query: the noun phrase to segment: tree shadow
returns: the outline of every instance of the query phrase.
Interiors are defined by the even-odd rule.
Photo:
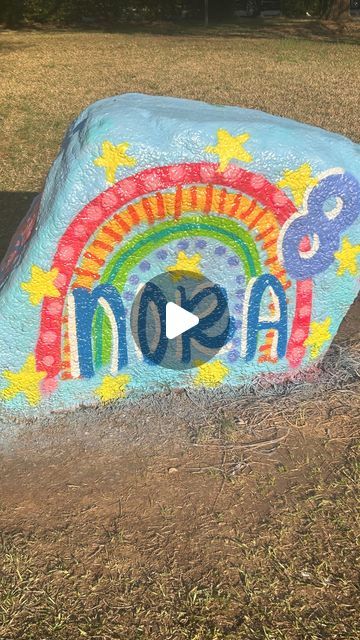
[[[343,23],[338,23],[310,18],[293,19],[282,17],[266,17],[255,18],[238,18],[228,22],[218,22],[205,27],[200,22],[192,21],[164,21],[121,23],[95,22],[60,26],[45,24],[25,25],[21,31],[33,30],[58,33],[65,32],[82,32],[109,33],[129,35],[143,34],[141,35],[218,38],[261,39],[280,39],[287,38],[334,43],[360,44],[360,18],[353,18]]]
[[[35,192],[0,192],[0,262],[5,255],[11,239],[21,221],[27,213],[33,200],[38,194]]]
[[[266,17],[256,19],[242,18],[231,22],[213,24],[206,28],[199,23],[173,22],[169,23],[163,22],[147,24],[121,24],[104,27],[103,31],[114,33],[131,34],[142,34],[191,37],[255,39],[278,39],[289,38],[337,43],[360,44],[360,20],[354,19],[344,23],[338,23],[309,19],[294,19]]]

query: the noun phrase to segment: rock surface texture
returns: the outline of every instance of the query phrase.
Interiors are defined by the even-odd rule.
[[[0,267],[0,409],[26,416],[156,392],[168,387],[237,386],[265,377],[274,381],[310,369],[326,352],[359,288],[360,226],[360,147],[346,138],[296,122],[254,111],[178,99],[131,94],[102,100],[88,107],[71,126],[46,181],[44,190],[19,228]],[[226,291],[231,327],[226,343],[211,360],[180,371],[155,365],[145,357],[132,337],[130,319],[133,303],[142,286],[159,274],[169,272],[203,275]],[[194,339],[206,350],[211,328],[200,321]],[[159,365],[168,345],[162,331],[150,348],[159,349]],[[179,337],[179,359],[185,348]]]

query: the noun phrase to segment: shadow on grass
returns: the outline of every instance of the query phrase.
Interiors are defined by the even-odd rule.
[[[354,18],[344,23],[338,23],[309,19],[289,19],[281,17],[263,17],[257,19],[241,18],[231,22],[211,24],[207,28],[198,22],[170,21],[162,21],[147,23],[120,23],[114,24],[93,21],[70,26],[45,24],[31,24],[22,26],[22,31],[33,30],[47,32],[95,32],[133,35],[138,34],[159,36],[157,35],[184,37],[259,39],[277,39],[290,38],[314,41],[344,43],[360,45],[360,18]]]
[[[28,211],[33,200],[38,194],[34,192],[0,192],[0,262],[5,254],[11,239],[21,221]]]
[[[103,30],[115,33],[133,34],[137,33],[157,35],[191,36],[211,38],[268,39],[277,39],[290,38],[329,42],[341,42],[360,45],[360,20],[351,20],[345,24],[340,24],[315,20],[303,19],[265,18],[249,19],[244,18],[230,23],[225,23],[210,25],[207,29],[198,23],[159,23],[135,25],[126,24],[108,28]]]

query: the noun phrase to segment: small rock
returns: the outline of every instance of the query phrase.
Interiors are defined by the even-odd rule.
[[[169,474],[173,474],[178,473],[178,469],[175,467],[170,467],[169,469],[168,467],[168,472]]]

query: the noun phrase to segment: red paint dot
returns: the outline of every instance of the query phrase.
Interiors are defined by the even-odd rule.
[[[43,364],[47,367],[49,367],[53,365],[55,360],[53,356],[45,356],[43,359]]]
[[[309,237],[307,236],[306,236],[300,241],[299,246],[300,251],[307,252],[311,250],[311,242]]]

